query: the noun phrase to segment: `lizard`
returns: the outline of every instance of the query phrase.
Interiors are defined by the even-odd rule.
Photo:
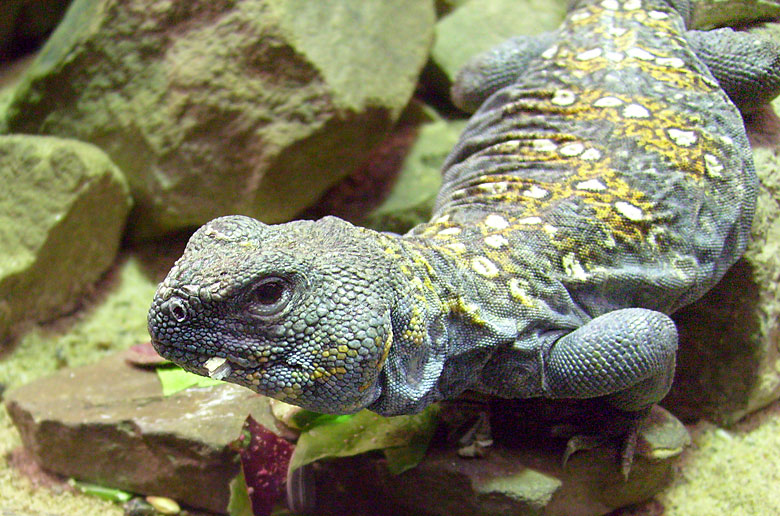
[[[574,0],[558,30],[541,35],[517,37],[478,58],[462,72],[454,89],[455,102],[475,112],[443,167],[443,181],[431,219],[401,236],[369,230],[334,217],[269,225],[239,214],[217,218],[197,230],[157,291],[147,318],[153,345],[161,355],[195,373],[217,377],[289,403],[319,412],[345,414],[366,408],[387,416],[420,412],[430,404],[470,390],[505,398],[600,398],[621,411],[640,418],[669,392],[679,338],[670,314],[704,295],[742,254],[747,244],[756,200],[757,180],[739,106],[745,113],[774,97],[780,88],[779,52],[776,44],[725,28],[705,33],[688,30],[694,3],[688,0]]]

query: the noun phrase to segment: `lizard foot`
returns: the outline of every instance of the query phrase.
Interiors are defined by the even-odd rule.
[[[640,427],[650,413],[650,408],[637,411],[627,412],[621,411],[614,424],[615,428],[619,429],[617,433],[612,432],[593,434],[576,434],[569,438],[562,461],[564,468],[572,455],[580,451],[590,450],[602,446],[610,446],[617,437],[620,441],[620,468],[625,481],[629,476],[636,451]]]

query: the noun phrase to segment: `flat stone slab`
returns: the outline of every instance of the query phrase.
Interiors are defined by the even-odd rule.
[[[45,469],[81,480],[142,494],[168,496],[186,505],[225,514],[229,498],[229,483],[239,471],[238,455],[227,446],[238,437],[248,413],[269,430],[276,428],[267,399],[244,388],[229,384],[206,388],[191,388],[163,398],[160,382],[154,372],[126,364],[126,353],[119,353],[87,366],[64,370],[13,390],[5,395],[5,403],[25,446]]]

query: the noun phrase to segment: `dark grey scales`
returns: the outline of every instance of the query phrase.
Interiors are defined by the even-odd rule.
[[[149,314],[149,330],[159,354],[198,374],[217,376],[293,404],[327,413],[350,413],[365,408],[387,415],[412,413],[469,389],[502,397],[603,398],[617,408],[640,416],[667,393],[673,374],[678,335],[669,314],[702,296],[745,250],[756,200],[757,181],[740,111],[748,111],[776,96],[780,87],[780,51],[774,43],[726,29],[703,33],[685,30],[692,10],[689,0],[584,0],[574,2],[559,30],[541,36],[517,38],[477,59],[462,73],[454,92],[457,103],[477,110],[444,166],[444,180],[432,220],[399,237],[370,231],[331,217],[269,226],[243,216],[220,217],[199,229],[157,292]]]

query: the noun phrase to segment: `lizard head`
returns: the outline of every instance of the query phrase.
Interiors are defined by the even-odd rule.
[[[148,317],[149,332],[157,352],[187,370],[249,387],[254,391],[318,412],[351,413],[371,403],[378,397],[377,379],[392,341],[389,290],[383,287],[384,266],[388,261],[366,230],[329,216],[318,221],[299,221],[278,225],[266,225],[248,217],[234,216],[218,218],[201,227],[191,238],[184,252],[157,290]]]

